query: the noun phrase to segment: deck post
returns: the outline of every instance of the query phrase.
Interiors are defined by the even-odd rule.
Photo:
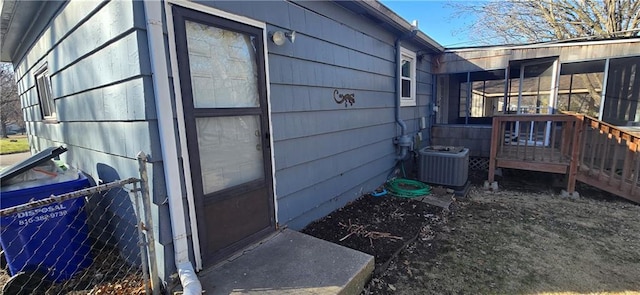
[[[490,156],[489,162],[488,181],[490,186],[494,182],[495,178],[496,160],[498,145],[500,140],[505,140],[499,138],[500,134],[501,122],[502,122],[498,116],[493,116],[492,126]]]
[[[575,191],[577,175],[579,157],[581,144],[580,145],[580,141],[582,137],[583,125],[584,120],[578,116],[574,116],[574,125],[572,137],[572,141],[571,155],[568,174],[567,192],[572,195]]]

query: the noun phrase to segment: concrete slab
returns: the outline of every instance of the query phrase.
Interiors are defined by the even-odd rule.
[[[419,201],[435,206],[447,209],[449,209],[451,203],[453,202],[452,197],[453,194],[446,194],[444,195],[429,195],[416,198],[412,199],[418,201]]]
[[[244,250],[243,253],[207,270],[200,272],[199,276],[206,294],[359,294],[374,270],[374,258],[370,255],[322,240],[291,230],[286,229],[266,239],[252,248]]]

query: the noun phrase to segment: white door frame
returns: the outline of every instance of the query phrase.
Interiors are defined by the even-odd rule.
[[[182,101],[180,77],[179,78],[176,44],[172,10],[172,6],[175,5],[223,18],[262,29],[263,37],[265,72],[269,125],[271,152],[271,170],[272,174],[274,215],[276,227],[278,223],[278,208],[276,188],[274,147],[273,138],[273,127],[271,113],[270,87],[268,54],[267,41],[268,43],[266,23],[193,2],[182,0],[166,0],[164,5],[166,19],[169,48],[169,54],[172,72],[174,93],[174,100],[176,108],[176,116],[178,124],[178,137],[180,142],[180,146],[183,168],[191,231],[194,254],[196,261],[196,270],[201,270],[203,266],[197,222],[192,183],[192,176],[187,145],[185,121],[182,115],[184,112]]]

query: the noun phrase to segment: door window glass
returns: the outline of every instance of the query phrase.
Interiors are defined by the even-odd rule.
[[[258,68],[256,62],[254,42],[253,37],[248,35],[189,21],[186,21],[186,30],[190,69],[193,93],[194,108],[221,108],[244,107],[259,107],[258,82]]]
[[[232,116],[230,117],[218,117],[196,118],[196,125],[202,175],[203,191],[207,194],[255,180],[264,178],[264,166],[262,156],[260,116]]]

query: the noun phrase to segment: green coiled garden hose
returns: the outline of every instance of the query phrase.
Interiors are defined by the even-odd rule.
[[[385,185],[387,191],[392,195],[397,197],[408,198],[414,198],[431,194],[431,187],[424,183],[419,181],[402,178],[396,178],[388,181]]]

